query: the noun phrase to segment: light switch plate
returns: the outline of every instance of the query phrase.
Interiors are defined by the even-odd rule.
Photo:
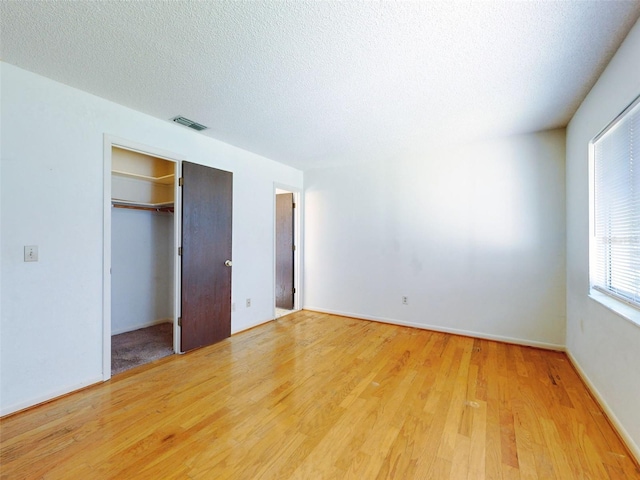
[[[24,246],[24,262],[37,262],[38,260],[38,246],[32,245],[28,246]]]

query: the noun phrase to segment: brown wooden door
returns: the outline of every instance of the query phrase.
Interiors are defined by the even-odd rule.
[[[182,290],[181,333],[181,350],[186,351],[211,344],[230,336],[231,328],[231,267],[225,265],[226,260],[231,260],[232,246],[232,173],[183,161],[182,216],[182,251],[181,282]]]
[[[294,308],[294,249],[293,194],[276,194],[276,307],[290,310]]]

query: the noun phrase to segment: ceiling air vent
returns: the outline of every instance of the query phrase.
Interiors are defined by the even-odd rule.
[[[187,127],[191,128],[195,130],[200,131],[207,129],[208,127],[188,119],[182,116],[178,116],[171,119],[172,121],[180,124]]]

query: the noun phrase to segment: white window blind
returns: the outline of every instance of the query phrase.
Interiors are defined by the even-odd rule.
[[[591,263],[590,267],[591,287],[640,307],[640,96],[599,135],[592,141],[593,175],[593,222],[594,226]]]

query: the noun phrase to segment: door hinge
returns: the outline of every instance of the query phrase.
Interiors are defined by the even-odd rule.
[[[296,247],[294,244],[292,247],[293,252],[294,251],[296,251]]]
[[[296,207],[296,205],[295,201],[292,205],[294,207],[291,207],[295,209]]]
[[[181,185],[181,188],[184,184],[184,178],[182,177],[180,177],[178,183],[180,187]]]
[[[183,248],[181,247],[179,247],[178,250],[178,255],[181,256],[182,256],[183,252]]]
[[[178,326],[180,326],[181,328],[182,324],[182,317],[178,317]]]
[[[293,291],[292,293],[295,294],[296,293],[296,289],[294,286]]]

